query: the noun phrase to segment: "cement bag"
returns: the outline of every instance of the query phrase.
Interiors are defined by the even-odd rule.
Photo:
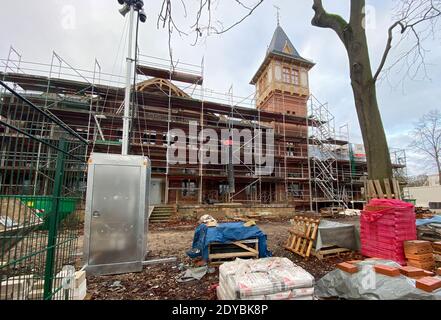
[[[238,259],[233,262],[223,264],[220,268],[220,285],[227,295],[240,299],[249,299],[256,296],[263,296],[286,292],[301,288],[309,288],[313,287],[314,278],[302,268],[297,266],[288,259],[284,258],[265,258],[257,260],[244,260]]]

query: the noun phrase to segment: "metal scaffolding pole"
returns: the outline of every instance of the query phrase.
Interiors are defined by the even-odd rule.
[[[129,25],[128,53],[127,60],[126,79],[125,98],[124,107],[123,126],[122,149],[122,155],[128,155],[129,141],[130,115],[131,89],[131,85],[133,65],[133,57],[132,59],[133,51],[133,42],[134,20],[134,16],[135,10],[133,5],[130,6]]]

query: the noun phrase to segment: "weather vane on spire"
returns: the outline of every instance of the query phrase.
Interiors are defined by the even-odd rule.
[[[277,25],[280,26],[280,7],[279,7],[275,5],[273,5],[277,12]]]

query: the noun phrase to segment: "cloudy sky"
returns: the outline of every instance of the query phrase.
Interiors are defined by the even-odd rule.
[[[223,35],[214,35],[193,47],[194,33],[180,38],[175,31],[172,41],[173,58],[199,65],[204,58],[206,87],[225,93],[233,86],[235,95],[247,97],[255,91],[249,82],[263,59],[276,25],[276,11],[274,5],[280,7],[281,24],[302,56],[317,63],[310,76],[311,91],[321,102],[328,102],[335,116],[337,124],[349,124],[352,142],[361,142],[348,73],[348,63],[344,48],[332,31],[313,27],[310,22],[313,15],[312,0],[265,0],[254,14],[234,29]],[[119,6],[116,0],[46,0],[40,1],[16,0],[2,2],[0,13],[0,58],[7,58],[10,44],[22,54],[24,60],[50,63],[53,49],[74,67],[93,69],[95,58],[99,61],[105,73],[123,73],[124,41],[127,30],[123,17],[117,12]],[[409,142],[408,134],[415,121],[430,110],[441,108],[441,93],[439,86],[441,79],[441,32],[438,37],[426,41],[428,76],[410,80],[401,81],[403,75],[398,69],[378,85],[378,98],[385,127],[391,147],[406,148]],[[394,0],[366,0],[369,5],[368,36],[373,67],[377,66],[386,42],[387,28],[391,24]],[[162,0],[145,0],[148,22],[140,27],[139,42],[141,52],[147,55],[168,58],[168,31],[157,27],[157,19]],[[226,26],[240,18],[244,11],[231,0],[221,0],[213,9],[213,19],[221,20]],[[196,0],[184,0],[187,4],[187,18],[179,0],[172,0],[176,23],[186,32],[194,22]],[[435,172],[421,156],[408,152],[409,173],[414,174]],[[334,1],[324,0],[327,10],[347,17],[349,9],[349,0]],[[400,52],[399,47],[393,51],[391,62]],[[250,4],[257,0],[247,0]]]

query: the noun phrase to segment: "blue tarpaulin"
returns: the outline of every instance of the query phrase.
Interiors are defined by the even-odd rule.
[[[254,239],[258,238],[259,252],[259,257],[262,258],[272,256],[271,252],[267,248],[267,236],[257,226],[245,227],[243,222],[233,223],[221,223],[216,227],[208,227],[203,223],[196,228],[192,247],[194,253],[195,249],[199,249],[198,253],[189,255],[191,258],[202,257],[203,260],[208,261],[208,246],[212,243],[226,243],[243,240]]]
[[[433,218],[427,219],[417,219],[416,221],[416,225],[419,226],[434,223],[440,223],[441,225],[441,216],[434,216]]]

